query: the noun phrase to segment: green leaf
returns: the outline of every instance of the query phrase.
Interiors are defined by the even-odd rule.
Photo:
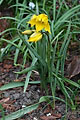
[[[30,76],[31,76],[32,70],[28,72],[25,83],[24,88],[24,92],[25,92],[28,85]],[[38,59],[34,57],[33,61],[32,62],[31,66],[34,66],[37,60]]]
[[[14,66],[17,62],[18,56],[20,51],[17,47],[16,50],[14,60]],[[20,40],[18,44],[18,47],[21,48],[22,42],[22,40]]]
[[[62,78],[64,82],[67,82],[72,85],[78,88],[80,88],[80,85],[77,83],[71,80],[66,78]]]
[[[65,21],[66,21],[69,17],[70,19],[73,14],[77,15],[74,13],[80,9],[80,5],[78,5],[74,7],[69,10],[61,16],[55,24],[55,30],[59,28],[62,23],[63,25]]]
[[[39,104],[40,103],[35,103],[37,104],[34,104],[30,106],[24,108],[12,113],[6,116],[5,115],[5,120],[14,120],[32,111],[36,109],[37,109],[37,108]],[[3,118],[0,119],[3,120]]]
[[[24,39],[19,31],[18,32],[19,36],[23,41],[24,43],[32,53],[33,53],[36,58],[38,58],[40,62],[41,62],[43,66],[47,67],[46,61],[44,61],[41,57],[41,55],[40,57],[36,50],[32,48],[28,42]]]
[[[13,20],[19,22],[20,22],[20,20],[13,17],[0,17],[0,19],[6,19]]]
[[[19,74],[23,74],[35,69],[35,66],[31,66],[25,69],[20,72],[13,72]]]
[[[13,45],[17,48],[21,50],[18,46],[18,45],[9,40],[8,40],[1,38],[1,41],[4,41],[8,43],[9,44]]]
[[[3,0],[0,0],[0,6],[2,4]]]
[[[53,0],[53,18],[55,22],[56,14],[56,0]]]
[[[39,104],[47,100],[44,98],[48,98],[47,97],[43,97],[45,96],[41,97],[39,102],[30,106],[24,108],[10,114],[6,116],[5,115],[5,120],[13,120],[18,118],[34,110],[38,108]],[[3,120],[3,118],[0,119]]]
[[[14,29],[16,32],[17,28],[9,28],[5,30],[1,32],[0,31],[0,36],[4,34],[5,33],[12,31],[12,33]]]
[[[42,82],[40,81],[29,81],[29,84],[40,84]]]
[[[3,108],[1,104],[0,105],[0,109],[3,120],[5,120],[5,117]]]
[[[1,87],[0,88],[1,92],[3,90],[7,90],[8,89],[17,87],[24,86],[24,82],[11,82],[7,84],[6,84]]]
[[[0,88],[1,92],[3,90],[11,89],[12,88],[24,86],[24,82],[11,82],[7,84],[6,84],[1,87]],[[40,84],[42,82],[38,81],[29,81],[29,84]]]

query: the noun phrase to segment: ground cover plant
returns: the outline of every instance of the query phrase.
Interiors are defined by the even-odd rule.
[[[32,84],[41,84],[42,90],[45,90],[45,95],[40,98],[39,102],[30,106],[26,107],[6,116],[5,115],[5,120],[11,120],[16,119],[29,112],[36,109],[39,105],[41,103],[45,101],[49,104],[51,105],[52,109],[55,109],[55,104],[56,100],[63,101],[66,105],[66,113],[68,105],[72,110],[76,109],[75,99],[76,93],[75,91],[78,91],[80,88],[80,84],[69,79],[65,77],[64,69],[65,67],[65,62],[66,60],[68,47],[70,43],[77,39],[76,34],[77,36],[80,32],[80,26],[79,22],[80,18],[79,19],[80,9],[80,5],[78,5],[78,1],[76,0],[77,1],[68,2],[64,0],[59,1],[55,0],[51,1],[44,0],[43,3],[36,1],[34,1],[35,5],[34,9],[28,6],[28,2],[25,1],[21,2],[17,0],[15,4],[15,2],[10,5],[10,8],[16,9],[15,16],[13,17],[8,17],[10,16],[0,18],[1,20],[5,18],[5,19],[9,19],[12,23],[11,27],[7,29],[0,33],[1,37],[1,42],[6,42],[7,44],[5,48],[3,50],[0,55],[0,61],[2,61],[7,54],[12,56],[13,54],[14,56],[14,65],[16,66],[20,66],[21,71],[15,72],[18,76],[22,74],[27,74],[24,82],[13,82],[6,84],[0,88],[1,91],[16,87],[24,86],[24,91],[25,93],[30,81],[31,83],[30,78],[31,74],[35,71],[39,73],[40,79],[40,81],[32,81]],[[64,96],[64,99],[62,99],[58,96],[56,91],[58,87],[59,88]],[[18,60],[20,54],[23,58],[22,63],[18,64]],[[26,68],[24,67],[27,61],[30,63],[30,66]],[[9,35],[9,39],[4,38],[8,33]],[[3,118],[1,119],[4,119],[4,115],[3,113]],[[73,88],[75,87],[75,90]],[[1,108],[2,110],[2,105]]]

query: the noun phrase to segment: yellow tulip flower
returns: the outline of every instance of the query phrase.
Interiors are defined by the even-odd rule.
[[[46,14],[42,14],[38,15],[33,15],[29,22],[27,23],[31,24],[31,27],[35,26],[36,30],[27,30],[21,33],[23,34],[27,35],[25,34],[29,35],[27,34],[32,34],[28,40],[30,42],[36,42],[40,40],[41,38],[42,40],[42,35],[40,31],[44,29],[44,30],[50,32],[48,33],[52,33],[50,31],[50,26],[48,20],[48,16]],[[31,33],[34,32],[33,34]]]
[[[39,32],[34,32],[30,37],[28,40],[28,42],[36,42],[42,39],[42,34]]]
[[[41,14],[39,15],[33,15],[31,19],[28,23],[32,25],[31,26],[32,28],[35,24],[36,30],[37,32],[41,31],[43,28],[46,32],[47,30],[50,34],[51,33],[50,30],[50,26],[48,22],[48,16],[45,14]]]

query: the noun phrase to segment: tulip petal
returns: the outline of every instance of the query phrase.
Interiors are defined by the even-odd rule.
[[[48,22],[45,26],[45,31],[47,31],[51,34],[50,30],[50,26]]]
[[[40,32],[36,32],[32,34],[28,40],[28,42],[36,42],[42,39],[42,34]]]
[[[37,32],[40,31],[44,28],[44,24],[41,22],[36,22],[36,30]]]
[[[27,30],[23,32],[22,33],[22,34],[27,35],[32,33],[32,30]]]

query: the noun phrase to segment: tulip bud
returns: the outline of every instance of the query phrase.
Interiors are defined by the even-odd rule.
[[[27,30],[23,32],[22,33],[22,34],[27,35],[31,34],[33,31],[31,30]]]

